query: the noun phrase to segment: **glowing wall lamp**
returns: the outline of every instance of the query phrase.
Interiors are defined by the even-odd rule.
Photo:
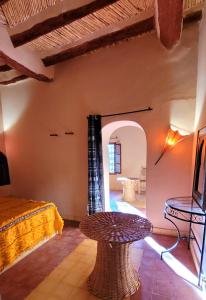
[[[175,146],[178,142],[182,141],[185,137],[185,135],[181,135],[179,132],[179,130],[174,130],[170,128],[168,131],[164,147],[162,152],[159,157],[155,163],[155,166],[163,156],[164,155],[166,151]],[[187,136],[189,134],[188,132]]]

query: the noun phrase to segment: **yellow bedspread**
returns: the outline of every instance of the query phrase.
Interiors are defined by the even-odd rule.
[[[57,210],[56,206],[52,202],[36,201],[23,199],[19,199],[12,197],[0,198],[0,272],[6,267],[13,263],[22,253],[33,248],[42,241],[52,236],[56,233],[62,233],[63,221]]]

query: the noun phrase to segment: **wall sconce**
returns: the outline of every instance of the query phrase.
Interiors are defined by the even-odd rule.
[[[155,163],[156,166],[157,164],[163,156],[167,150],[168,150],[173,147],[178,143],[184,139],[186,137],[182,135],[181,135],[178,130],[174,130],[170,128],[168,131],[165,143],[164,148],[162,152],[159,157]]]

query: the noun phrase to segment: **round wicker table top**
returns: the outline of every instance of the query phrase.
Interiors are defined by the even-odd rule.
[[[80,224],[80,230],[88,237],[94,240],[101,241],[112,243],[128,243],[136,241],[142,239],[150,234],[152,230],[152,224],[148,220],[137,215],[129,214],[118,212],[99,212],[101,213],[96,213],[92,215],[85,217]]]

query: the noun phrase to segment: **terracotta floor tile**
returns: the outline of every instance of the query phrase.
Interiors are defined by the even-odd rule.
[[[68,256],[84,238],[79,229],[66,225],[64,228],[62,237],[56,237],[51,240],[18,263],[0,276],[0,294],[2,294],[2,300],[19,300],[23,299],[43,281],[64,259],[68,259],[69,264]],[[141,286],[137,293],[131,296],[129,300],[199,300],[201,299],[197,292],[197,289],[193,287],[175,274],[173,270],[167,266],[165,262],[160,260],[160,256],[143,240],[135,243],[134,247],[143,249],[143,254],[141,264],[139,270]],[[191,270],[195,271],[191,255],[185,242],[181,242],[177,254],[177,258]],[[88,292],[78,292],[77,287],[71,287],[64,296],[64,291],[58,290],[57,294],[50,296],[53,299],[62,299],[73,300],[72,296],[68,293],[71,291],[77,295],[80,295],[78,300],[94,298],[88,296]],[[169,246],[175,241],[175,237],[153,235],[154,239],[163,246]],[[80,249],[76,258],[73,257],[75,263],[81,264],[81,258],[84,253],[84,249]],[[30,299],[47,300],[44,296],[39,294]],[[66,282],[61,285],[76,283],[67,278]],[[88,265],[93,263],[88,255]],[[67,272],[67,270],[60,268],[60,272]],[[178,291],[178,294],[175,294],[174,290]],[[77,286],[82,285],[77,282]],[[44,291],[46,296],[48,291]],[[79,280],[81,282],[81,275]]]

